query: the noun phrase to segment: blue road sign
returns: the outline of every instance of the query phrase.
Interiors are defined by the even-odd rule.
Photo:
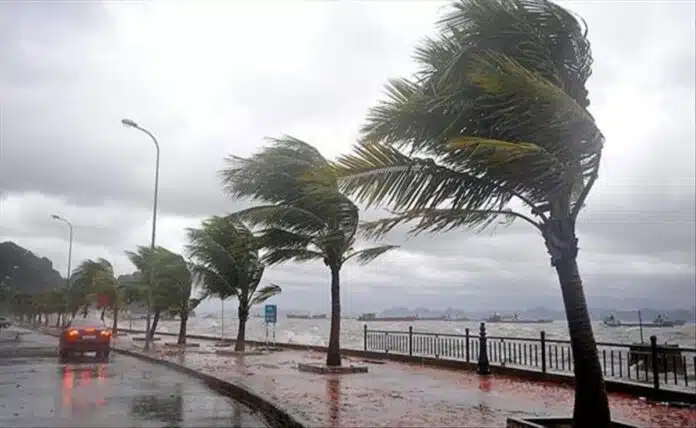
[[[265,322],[275,324],[277,321],[277,305],[271,304],[267,304],[269,305],[265,305]]]

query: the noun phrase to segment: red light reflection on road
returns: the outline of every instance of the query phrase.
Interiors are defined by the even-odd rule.
[[[106,389],[106,367],[101,365],[96,367],[75,369],[70,367],[64,367],[62,371],[62,389],[61,393],[62,399],[62,407],[71,409],[74,412],[81,413],[85,413],[107,404],[104,393]],[[96,385],[90,386],[91,378],[96,378]],[[79,381],[76,385],[77,378]]]
[[[62,403],[64,407],[70,406],[72,402],[71,395],[71,391],[74,385],[74,375],[72,371],[69,367],[65,367],[62,373],[62,394],[61,392],[62,399]]]
[[[87,370],[83,370],[81,373],[82,382],[84,383],[84,386],[88,386],[90,382],[90,374]]]

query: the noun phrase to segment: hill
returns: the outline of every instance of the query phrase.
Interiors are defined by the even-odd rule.
[[[16,292],[23,293],[33,294],[52,289],[64,285],[65,280],[58,271],[53,268],[52,261],[45,257],[40,257],[13,242],[7,241],[0,243],[0,284],[5,286]]]

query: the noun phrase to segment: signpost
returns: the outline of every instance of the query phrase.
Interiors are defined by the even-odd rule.
[[[266,304],[265,307],[264,316],[266,327],[266,342],[267,348],[269,341],[269,324],[272,324],[272,342],[275,346],[275,327],[277,320],[277,305],[271,304]]]

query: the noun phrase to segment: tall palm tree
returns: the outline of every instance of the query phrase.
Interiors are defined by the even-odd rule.
[[[542,236],[558,276],[567,317],[573,355],[576,386],[574,417],[575,426],[608,426],[611,415],[577,262],[576,219],[597,177],[604,138],[587,109],[590,103],[585,85],[591,71],[592,58],[586,28],[572,13],[546,0],[462,0],[454,3],[451,12],[440,21],[440,36],[426,41],[415,51],[420,70],[414,78],[393,80],[387,85],[388,98],[370,111],[361,141],[352,154],[339,159],[336,165],[343,190],[369,204],[384,203],[396,213],[393,217],[372,223],[366,229],[374,236],[383,235],[399,224],[414,221],[412,233],[442,231],[462,226],[480,230],[496,222],[520,219],[532,225]]]
[[[203,298],[190,298],[193,290],[194,275],[193,266],[184,259],[181,255],[169,251],[165,252],[163,251],[157,261],[156,271],[157,273],[158,287],[165,287],[168,298],[169,304],[168,310],[171,315],[179,317],[179,324],[180,322],[177,344],[182,345],[186,344],[187,325],[190,313],[199,305]]]
[[[113,312],[112,325],[112,330],[116,334],[118,326],[118,317],[121,306],[120,285],[116,278],[112,264],[107,260],[103,258],[96,259],[98,260],[88,259],[83,261],[77,268],[74,274],[71,288],[78,290],[88,290],[92,301],[103,298],[107,302],[100,302],[101,310],[101,319],[104,320],[105,311],[109,310]]]
[[[235,296],[238,301],[238,331],[235,347],[235,351],[244,351],[246,325],[251,307],[261,303],[281,292],[281,288],[274,284],[259,288],[265,268],[259,255],[258,239],[247,226],[234,215],[230,215],[223,217],[213,216],[203,221],[200,229],[191,228],[187,229],[190,243],[187,247],[192,259],[196,261],[193,268],[206,295],[213,295],[223,299]]]
[[[144,246],[138,246],[136,252],[126,251],[126,255],[134,266],[138,269],[140,278],[149,278],[149,270],[155,265],[155,274],[151,292],[153,316],[150,331],[145,333],[153,337],[157,329],[159,320],[162,314],[169,312],[172,307],[176,305],[176,302],[179,296],[176,291],[179,286],[176,282],[172,283],[172,274],[167,270],[174,266],[176,262],[171,260],[182,257],[163,247],[159,246],[155,247],[154,252],[150,247]],[[147,299],[146,287],[151,286],[148,284],[141,284],[142,290],[140,294],[143,299]]]
[[[386,245],[359,250],[354,249],[359,221],[359,210],[351,200],[339,192],[337,180],[328,161],[310,144],[289,136],[278,139],[271,139],[269,145],[248,159],[232,156],[227,158],[228,167],[220,173],[226,192],[232,196],[259,201],[263,204],[236,213],[253,227],[261,226],[260,237],[261,246],[267,250],[263,261],[270,265],[292,260],[299,262],[321,259],[331,272],[331,328],[326,362],[327,366],[341,366],[340,341],[340,271],[345,262],[353,258],[364,265],[396,246]]]

